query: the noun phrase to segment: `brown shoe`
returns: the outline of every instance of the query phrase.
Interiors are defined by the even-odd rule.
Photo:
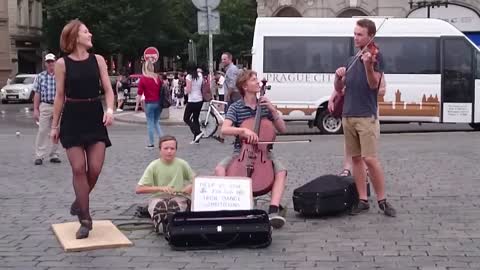
[[[383,211],[386,216],[392,217],[396,217],[396,211],[392,205],[384,199],[385,200],[382,200],[378,201],[379,208]]]
[[[76,233],[76,239],[83,239],[88,237],[89,235],[89,231],[92,230],[93,226],[92,225],[92,221],[90,220],[80,220],[81,227],[80,225],[80,227]]]

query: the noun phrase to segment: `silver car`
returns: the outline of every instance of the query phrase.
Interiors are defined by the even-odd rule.
[[[0,91],[0,97],[2,104],[8,103],[10,101],[27,101],[32,102],[34,97],[33,84],[36,78],[37,74],[19,74],[12,80],[10,84],[3,87]]]

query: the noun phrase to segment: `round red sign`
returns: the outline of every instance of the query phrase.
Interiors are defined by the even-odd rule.
[[[159,57],[159,51],[154,47],[149,47],[145,49],[144,54],[144,59],[147,60],[148,60],[154,63],[158,61]]]

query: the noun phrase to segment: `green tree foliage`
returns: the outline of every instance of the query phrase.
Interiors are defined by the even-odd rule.
[[[221,33],[218,35],[214,35],[213,41],[214,45],[214,59],[220,62],[221,53],[227,51],[231,53],[236,58],[248,58],[251,53],[255,22],[257,15],[257,5],[255,0],[223,0],[218,8],[221,17],[220,25]],[[202,63],[208,61],[202,59],[207,59],[208,40],[208,36],[199,36],[196,33],[196,39],[199,43],[199,55]]]
[[[59,38],[64,25],[72,19],[77,18],[84,22],[93,34],[94,51],[105,56],[121,54],[125,60],[138,60],[147,46],[154,46],[159,49],[161,56],[179,57],[185,62],[187,58],[187,45],[190,38],[199,42],[199,56],[203,59],[207,59],[206,54],[208,46],[208,36],[198,36],[197,31],[197,11],[190,0],[52,0],[42,0],[44,11],[44,24],[43,31],[46,50],[59,52]],[[237,57],[249,55],[253,37],[253,31],[256,15],[256,0],[222,0],[219,9],[221,16],[221,34],[214,36],[215,59],[219,59],[222,51],[230,51]]]

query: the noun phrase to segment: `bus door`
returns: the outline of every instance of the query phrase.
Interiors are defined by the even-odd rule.
[[[475,80],[474,50],[473,46],[463,37],[444,37],[442,40],[442,48],[441,52],[442,58],[441,64],[442,84],[442,93],[441,97],[442,113],[442,122],[449,123],[472,123],[475,108],[474,103]]]
[[[474,95],[474,101],[475,99],[474,106],[474,123],[477,123],[472,125],[475,129],[480,129],[480,51],[477,49],[475,49],[476,67],[475,77],[475,81],[474,88],[475,86]]]

